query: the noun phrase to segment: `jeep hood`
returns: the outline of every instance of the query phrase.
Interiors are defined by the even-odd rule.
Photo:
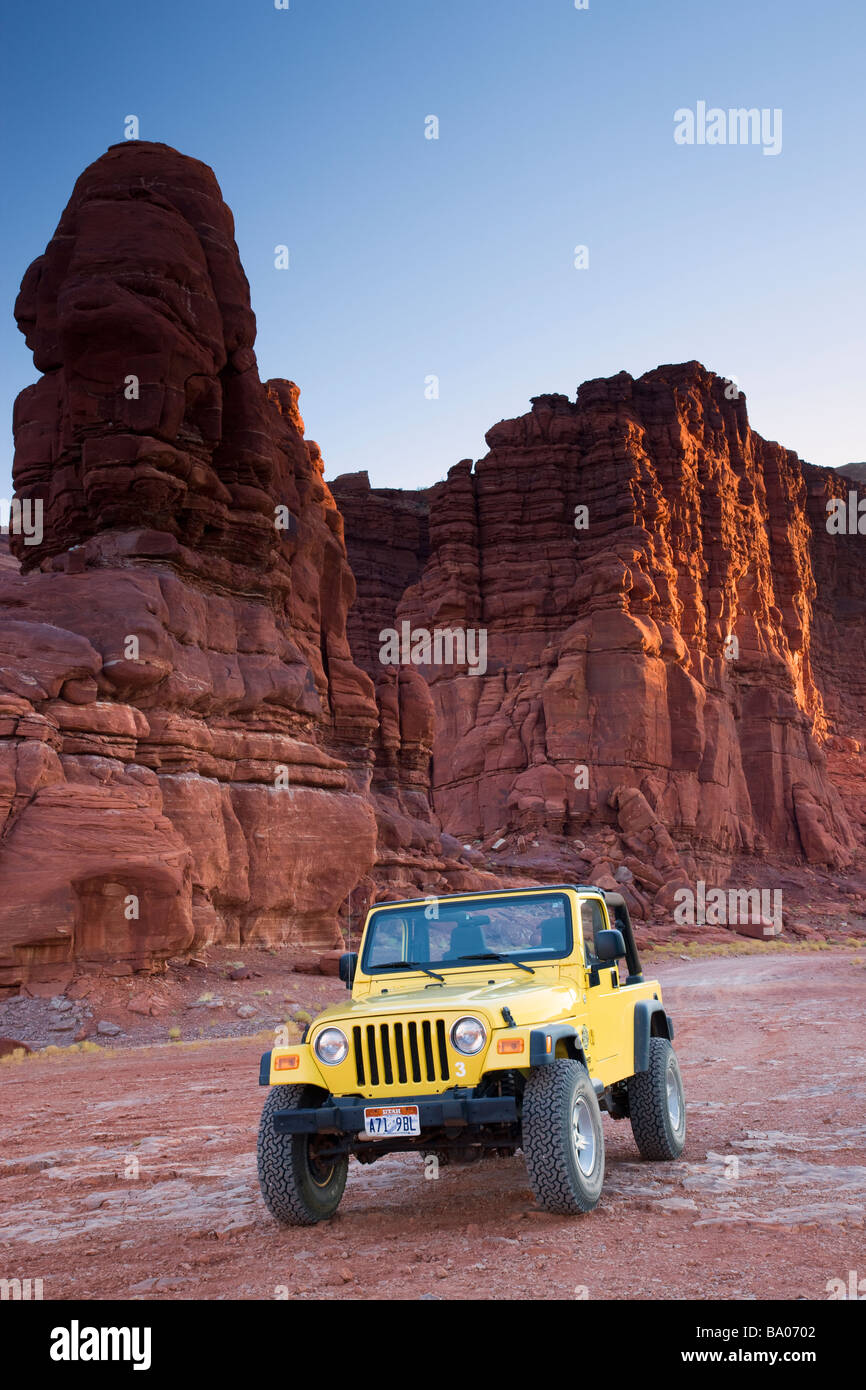
[[[508,1007],[517,1026],[548,1023],[575,1014],[578,991],[573,982],[561,982],[557,979],[537,982],[527,979],[526,985],[510,979],[474,985],[464,979],[463,983],[441,986],[431,983],[431,987],[396,993],[368,995],[331,1006],[314,1019],[314,1026],[344,1022],[350,1026],[376,1019],[398,1016],[462,1012],[483,1014],[493,1029],[505,1026],[501,1009]]]

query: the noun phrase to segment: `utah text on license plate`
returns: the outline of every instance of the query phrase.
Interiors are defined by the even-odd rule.
[[[394,1106],[386,1107],[364,1108],[364,1129],[366,1134],[375,1137],[391,1137],[421,1135],[419,1110],[417,1106]]]

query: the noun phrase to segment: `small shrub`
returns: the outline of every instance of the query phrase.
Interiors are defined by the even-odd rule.
[[[103,1058],[114,1057],[118,1050],[103,1046],[88,1040],[84,1041],[63,1046],[50,1044],[43,1048],[28,1053],[20,1049],[16,1049],[10,1054],[0,1059],[0,1066],[10,1064],[65,1061],[70,1057],[85,1054],[96,1054]]]
[[[35,1054],[29,1053],[22,1048],[17,1048],[0,1058],[0,1065],[15,1065],[25,1061],[28,1057]]]

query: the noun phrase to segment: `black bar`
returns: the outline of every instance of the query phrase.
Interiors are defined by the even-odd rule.
[[[283,1134],[344,1133],[354,1134],[362,1131],[364,1126],[363,1109],[400,1105],[418,1105],[421,1128],[432,1127],[514,1123],[517,1119],[516,1101],[513,1096],[500,1097],[415,1099],[385,1098],[381,1101],[369,1100],[363,1103],[330,1104],[319,1107],[275,1112],[273,1118],[275,1132]]]

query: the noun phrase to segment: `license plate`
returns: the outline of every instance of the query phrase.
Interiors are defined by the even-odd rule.
[[[389,1107],[364,1108],[364,1132],[370,1137],[397,1137],[417,1135],[421,1134],[419,1110],[417,1106],[395,1106]]]

